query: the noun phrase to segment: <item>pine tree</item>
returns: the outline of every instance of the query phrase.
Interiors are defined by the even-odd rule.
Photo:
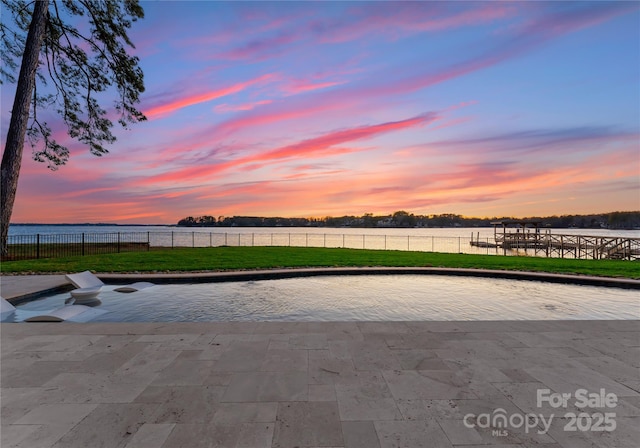
[[[0,180],[0,256],[6,256],[8,230],[16,194],[25,139],[31,143],[34,159],[47,164],[53,170],[68,160],[70,150],[53,139],[51,128],[37,112],[44,110],[54,110],[61,116],[71,137],[88,146],[91,153],[100,156],[108,152],[104,145],[115,141],[108,113],[98,102],[98,95],[109,90],[117,91],[113,108],[119,116],[118,121],[125,128],[131,123],[146,120],[145,116],[134,107],[144,89],[143,73],[138,65],[139,59],[127,53],[126,47],[135,48],[127,33],[133,22],[145,16],[137,0],[2,0],[3,18],[0,27],[0,50],[2,54],[1,81],[16,83],[16,92],[1,165]],[[82,21],[89,22],[82,32],[75,26]],[[17,81],[14,75],[19,66]]]

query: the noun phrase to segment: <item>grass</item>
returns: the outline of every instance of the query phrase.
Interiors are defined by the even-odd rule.
[[[274,247],[214,247],[210,248],[190,248],[160,249],[147,252],[134,252],[3,262],[0,269],[3,274],[16,273],[64,273],[91,270],[99,273],[216,271],[233,270],[311,267],[363,267],[367,266],[406,267],[428,266],[458,268],[476,268],[560,273],[640,279],[640,266],[637,262],[620,260],[581,260],[516,256],[475,255],[421,252],[322,248]]]

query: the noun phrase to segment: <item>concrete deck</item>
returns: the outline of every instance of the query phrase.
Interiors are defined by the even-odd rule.
[[[284,448],[305,447],[378,448],[399,447],[534,447],[637,447],[640,436],[640,321],[507,321],[427,322],[334,322],[178,323],[0,324],[1,363],[0,368],[1,427],[0,446],[28,448],[111,447],[127,448],[274,447]],[[550,397],[547,393],[568,393],[566,403],[553,408],[560,396],[538,403],[538,396]],[[578,408],[580,393],[609,398],[590,401],[586,407]],[[586,414],[573,420],[571,414]],[[7,284],[2,277],[3,296]]]

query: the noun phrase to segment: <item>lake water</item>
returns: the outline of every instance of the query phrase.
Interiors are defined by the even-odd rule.
[[[258,281],[180,285],[159,285],[129,294],[114,292],[114,286],[105,286],[99,297],[101,303],[96,308],[107,312],[91,320],[107,322],[173,322],[224,321],[409,321],[432,320],[547,320],[570,319],[640,319],[637,290],[486,278],[407,275],[366,275],[362,276],[330,276]],[[19,321],[21,312],[50,310],[63,306],[70,296],[68,292],[21,305],[16,315]]]
[[[184,235],[199,234],[234,234],[248,235],[255,234],[266,235],[307,234],[316,236],[329,235],[350,235],[354,236],[369,235],[380,236],[387,235],[396,237],[401,236],[413,236],[456,237],[469,238],[473,233],[474,239],[479,232],[480,238],[493,238],[494,232],[493,227],[410,228],[339,228],[317,227],[201,227],[153,226],[103,225],[18,225],[10,225],[9,235],[32,235],[37,234],[48,235],[92,233],[120,233],[132,232],[171,233]],[[549,229],[552,233],[565,234],[578,234],[598,236],[607,236],[640,237],[640,230],[579,229]]]

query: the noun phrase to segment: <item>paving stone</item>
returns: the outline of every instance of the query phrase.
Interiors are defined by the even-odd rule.
[[[47,392],[42,399],[42,403],[129,403],[147,387],[153,378],[147,375],[133,374],[129,375],[119,374],[64,373],[58,375],[43,385]]]
[[[308,357],[307,350],[267,350],[259,370],[264,371],[284,372],[289,371],[301,371],[306,372],[308,368]]]
[[[230,343],[228,347],[222,354],[218,360],[213,366],[213,370],[228,372],[249,372],[259,370],[265,357],[269,341],[264,340],[253,342],[235,341]]]
[[[476,398],[476,395],[466,388],[467,383],[456,376],[455,372],[445,371],[428,371],[424,370],[418,371],[407,370],[401,371],[383,371],[384,377],[394,398],[399,399],[410,399],[414,398],[425,399],[433,399]]]
[[[319,359],[309,359],[308,364],[308,370],[309,384],[344,384],[358,377],[354,366],[350,359],[324,358]]]
[[[185,350],[194,348],[197,340],[202,336],[198,334],[147,334],[139,337],[135,342],[143,343],[147,343],[151,349],[164,350]],[[213,335],[211,335],[209,340],[213,339]]]
[[[46,335],[29,335],[25,337],[12,340],[10,345],[6,343],[9,341],[3,341],[2,348],[3,353],[10,351],[19,351],[23,352],[36,351],[44,351],[43,348],[50,345],[54,342],[66,339],[69,335],[56,335],[48,334]],[[8,326],[3,324],[3,328]]]
[[[150,423],[205,423],[211,420],[218,409],[218,404],[224,391],[224,387],[216,386],[149,386],[135,398],[135,403],[152,403],[159,404]]]
[[[271,448],[275,429],[275,423],[269,423],[261,422],[259,423],[244,423],[231,427],[238,429],[239,433],[237,444],[237,448]]]
[[[497,363],[492,360],[482,359],[483,358],[475,359],[463,358],[465,359],[447,359],[443,361],[448,367],[450,371],[455,373],[455,376],[463,382],[507,382],[511,379],[503,373],[498,367],[500,365],[508,365],[507,360],[501,363]]]
[[[356,322],[308,322],[308,330],[310,334],[314,334],[321,333],[326,334],[327,341],[344,340],[364,340],[363,335]]]
[[[288,341],[276,340],[270,340],[269,343],[268,350],[286,350],[290,349],[290,345]]]
[[[18,447],[41,448],[49,448],[53,445],[71,429],[68,425],[10,425],[13,427],[38,428],[34,430],[27,429],[28,433],[25,437],[21,438],[20,442],[14,446]],[[8,444],[8,446],[12,446],[12,444]]]
[[[468,445],[476,443],[483,443],[483,438],[475,429],[465,426],[464,421],[459,419],[450,420],[444,419],[438,419],[438,423],[444,432],[452,445]]]
[[[213,343],[206,347],[197,351],[198,353],[197,359],[202,360],[219,360],[222,355],[227,347],[220,343]]]
[[[394,448],[398,447],[407,448],[422,448],[426,446],[434,446],[440,448],[445,448],[453,446],[440,426],[433,420],[425,421],[380,421],[374,423],[380,444],[380,448]]]
[[[159,350],[146,346],[142,351],[134,356],[115,370],[116,373],[128,375],[151,375],[156,373],[165,368],[175,360],[180,353],[178,350]]]
[[[77,425],[63,436],[52,448],[78,448],[125,447],[140,427],[150,419],[157,405],[139,403],[133,404],[101,404],[95,409],[83,420],[81,425]]]
[[[640,368],[631,365],[612,357],[606,356],[601,356],[599,357],[581,357],[574,360],[581,364],[582,364],[588,368],[607,376],[616,381],[632,380],[636,380],[640,378]]]
[[[1,324],[2,392],[2,447],[37,448],[92,447],[269,447],[277,441],[282,447],[297,439],[300,447],[342,447],[433,446],[546,448],[601,447],[635,447],[640,437],[640,380],[638,376],[640,349],[640,321],[520,321],[516,322],[419,322],[253,323],[45,324],[41,325]],[[617,393],[616,430],[610,433],[564,431],[565,420],[553,422],[551,434],[525,433],[523,429],[510,428],[504,437],[491,432],[493,428],[462,428],[464,415],[504,409],[507,415],[550,412],[550,406],[537,407],[536,392],[540,387],[573,392],[578,388]],[[340,435],[331,440],[294,434],[307,424],[318,434],[325,423]],[[294,411],[281,411],[299,429],[290,429],[276,420],[282,404],[305,405]],[[317,405],[329,406],[332,412],[318,410]],[[571,402],[565,411],[580,411]],[[331,416],[314,423],[317,415]]]
[[[204,385],[222,386],[226,386],[230,384],[233,374],[229,373],[224,373],[220,372],[212,371],[203,382]]]
[[[594,340],[590,339],[586,340],[585,344],[589,345],[606,355],[627,363],[637,368],[640,368],[640,347],[636,346],[631,347],[620,344],[615,340],[611,338],[605,340],[601,339]]]
[[[399,362],[402,370],[449,370],[449,366],[442,361],[433,350],[419,349],[393,349],[392,352]]]
[[[328,384],[310,384],[308,387],[308,401],[336,401],[336,395],[335,386]]]
[[[95,404],[42,404],[35,408],[19,419],[14,422],[14,424],[23,425],[43,425],[66,426],[70,428],[79,422],[98,406]]]
[[[132,358],[141,353],[147,345],[135,343],[136,344],[128,344],[117,350],[112,350],[109,348],[102,352],[93,353],[83,361],[78,364],[77,370],[80,372],[90,373],[113,372],[132,360]]]
[[[403,418],[388,387],[381,374],[371,374],[365,376],[359,377],[357,383],[347,384],[338,384],[335,386],[337,399],[340,412],[340,416],[343,421],[363,421],[386,420],[398,420]]]
[[[46,361],[39,361],[35,362],[28,361],[24,365],[12,366],[8,366],[3,362],[0,381],[1,388],[22,387],[38,387],[43,385],[54,378],[59,374],[78,369],[78,362],[68,362],[60,361],[56,362]]]
[[[549,388],[542,383],[538,382],[516,383],[495,383],[492,385],[502,392],[504,396],[517,406],[522,412],[527,413],[543,414],[545,416],[558,413],[558,409],[554,408],[547,402],[541,402],[538,407],[538,391]],[[571,405],[572,401],[567,403],[567,409],[562,411],[580,411]]]
[[[342,429],[344,440],[344,448],[380,448],[377,434],[373,422],[351,421],[342,421]]]
[[[572,425],[570,419],[560,418],[553,419],[549,433],[562,447],[579,448],[593,447],[604,448],[637,448],[640,437],[640,418],[616,417],[615,419],[616,427],[614,431],[601,431],[579,430],[576,425]],[[584,424],[590,425],[591,421]],[[566,424],[570,424],[568,429]]]
[[[279,333],[286,334],[304,334],[308,333],[308,322],[258,322],[253,333],[256,334],[275,334]]]
[[[453,340],[450,333],[437,333],[425,332],[427,333],[397,334],[388,334],[384,339],[388,347],[395,350],[430,350],[446,348],[448,343]],[[454,334],[454,338],[467,338],[466,332],[461,334]],[[433,352],[434,356],[437,356],[436,352]]]
[[[220,426],[208,424],[176,424],[174,428],[161,448],[236,448],[239,437],[239,429],[229,426]]]
[[[307,372],[286,372],[282,373],[266,372],[251,372],[249,373],[240,373],[234,374],[221,400],[224,402],[262,402],[285,401],[294,401],[307,400],[308,396],[307,376]]]
[[[563,393],[573,393],[578,389],[585,389],[590,392],[596,392],[603,388],[609,393],[613,393],[619,396],[638,396],[638,393],[603,375],[590,369],[580,368],[556,368],[532,367],[525,369],[526,372],[556,392]]]
[[[240,423],[263,422],[275,422],[278,406],[278,402],[266,402],[262,403],[220,403],[213,417],[213,424],[228,425]]]
[[[293,336],[289,339],[289,348],[294,349],[319,350],[328,348],[328,342],[326,334],[307,334],[303,335],[299,335]]]
[[[167,386],[171,385],[176,386],[201,385],[210,377],[215,361],[186,360],[182,359],[177,359],[159,372],[151,384],[157,386]]]
[[[470,359],[469,358],[488,360],[499,359],[511,359],[513,356],[512,351],[493,341],[471,340],[451,340],[444,343],[443,348],[435,349],[438,356],[443,359],[460,358]]]
[[[618,397],[617,406],[611,411],[615,411],[616,415],[622,417],[640,417],[640,397]]]
[[[447,400],[403,399],[399,399],[395,401],[402,415],[404,420],[426,420],[438,418],[447,419],[456,419],[461,420],[465,415],[460,409],[458,405],[458,400]]]
[[[342,429],[338,413],[338,408],[336,402],[279,402],[275,431],[273,437],[273,448],[289,448],[297,446],[303,447],[318,446],[343,446]]]
[[[372,421],[395,420],[401,420],[402,416],[393,398],[380,398],[342,397],[338,392],[338,404],[340,412],[340,417],[342,421]]]
[[[83,335],[79,337],[74,335],[75,336],[67,336],[45,345],[42,347],[42,351],[46,352],[48,351],[52,352],[79,351],[89,349],[93,350],[95,344],[97,349],[100,341],[107,336],[101,335]]]
[[[370,370],[393,369],[401,369],[400,364],[391,351],[383,341],[375,343],[365,341],[363,342],[355,341],[349,343],[349,355],[356,370]]]
[[[176,424],[158,424],[144,423],[133,436],[131,440],[127,444],[125,448],[158,448],[162,446],[173,430]]]
[[[3,425],[0,428],[0,445],[4,448],[16,448],[28,446],[26,443],[32,444],[34,439],[40,439],[39,434],[43,427],[43,425]]]
[[[0,394],[0,401],[1,407],[0,411],[1,425],[7,425],[11,424],[16,420],[27,414],[41,404],[43,397],[48,393],[45,389],[40,387],[26,388],[6,388],[2,387]]]

